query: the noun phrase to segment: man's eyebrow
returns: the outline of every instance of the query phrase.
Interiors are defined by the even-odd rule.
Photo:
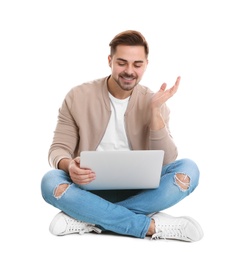
[[[117,58],[117,61],[128,62],[127,60],[121,58]],[[141,60],[138,60],[134,61],[134,63],[141,63],[145,62]]]

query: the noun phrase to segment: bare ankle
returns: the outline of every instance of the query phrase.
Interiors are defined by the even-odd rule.
[[[146,235],[148,236],[152,236],[155,232],[155,222],[152,218],[150,224],[150,225]]]

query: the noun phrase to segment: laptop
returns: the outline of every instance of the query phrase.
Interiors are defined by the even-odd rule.
[[[90,190],[105,190],[128,189],[150,189],[157,188],[159,185],[164,156],[164,150],[132,150],[130,151],[82,151],[80,154],[80,167],[92,169],[96,174],[96,179],[88,184],[80,185],[83,189]]]

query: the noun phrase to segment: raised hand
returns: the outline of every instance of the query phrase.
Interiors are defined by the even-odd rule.
[[[170,98],[177,92],[179,86],[180,80],[182,78],[178,77],[177,78],[175,83],[171,88],[167,89],[166,90],[167,84],[165,83],[163,83],[159,91],[155,93],[153,97],[152,98],[152,104],[151,102],[152,109],[155,108],[159,108]]]

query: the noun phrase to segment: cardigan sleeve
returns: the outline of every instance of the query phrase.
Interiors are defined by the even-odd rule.
[[[164,119],[165,125],[165,127],[156,131],[152,130],[150,130],[149,143],[149,148],[153,150],[157,150],[161,149],[165,151],[164,160],[164,165],[172,162],[177,158],[178,154],[178,150],[175,144],[170,132],[169,125],[170,111],[166,104],[162,107],[162,109],[161,114]]]
[[[72,158],[77,145],[78,135],[78,131],[77,126],[71,112],[72,105],[73,99],[72,89],[66,96],[64,100],[60,109],[59,108],[58,120],[54,134],[52,143],[50,147],[48,155],[49,163],[53,168],[58,168],[58,164],[61,159],[66,158]]]

